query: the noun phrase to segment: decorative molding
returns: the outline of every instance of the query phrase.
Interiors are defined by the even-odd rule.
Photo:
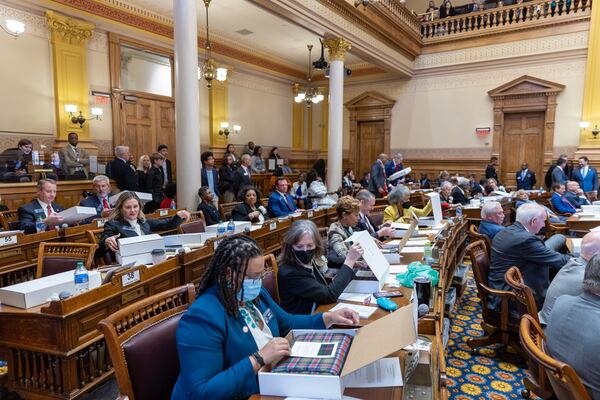
[[[398,152],[402,153],[405,159],[416,160],[420,159],[427,160],[454,160],[477,159],[489,160],[491,153],[491,147],[474,147],[470,148],[458,147],[456,148],[404,148],[392,149],[391,154]]]
[[[417,57],[414,63],[415,70],[445,66],[473,63],[516,57],[531,56],[531,55],[564,51],[569,50],[587,48],[588,42],[588,31],[580,31],[565,34],[540,38],[523,40],[519,41],[464,49],[437,53],[423,54]]]
[[[57,40],[68,44],[75,45],[85,42],[92,37],[92,32],[96,25],[72,18],[47,10],[46,14],[48,26],[52,34],[52,38],[55,42]]]
[[[343,38],[332,38],[324,40],[323,46],[328,49],[329,53],[329,57],[330,61],[344,61],[345,56],[346,52],[350,50],[352,46],[350,42]]]
[[[101,32],[97,30],[92,31],[92,36],[87,42],[87,46],[88,50],[98,51],[99,52],[108,53],[108,34],[105,32]]]
[[[48,39],[50,38],[50,34],[46,18],[43,16],[13,8],[0,4],[0,20],[4,20],[6,18],[14,18],[24,23],[26,27],[26,33],[29,34]]]
[[[265,93],[272,94],[292,100],[291,85],[275,81],[274,80],[248,74],[237,72],[227,79],[231,85],[259,91]]]

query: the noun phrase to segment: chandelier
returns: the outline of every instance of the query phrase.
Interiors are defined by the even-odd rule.
[[[308,74],[307,76],[308,86],[302,89],[298,83],[293,85],[294,95],[294,100],[296,103],[300,103],[304,101],[307,107],[311,107],[312,104],[317,104],[324,100],[324,96],[320,92],[318,87],[311,87],[312,77],[312,65],[311,54],[313,45],[307,45],[309,53]]]
[[[209,20],[208,13],[209,7],[211,0],[204,0],[205,7],[206,13],[206,39],[205,43],[206,59],[203,64],[201,68],[199,66],[199,77],[203,77],[207,82],[207,87],[211,88],[213,79],[217,79],[219,81],[225,81],[227,77],[227,69],[222,67],[217,67],[215,61],[212,57],[211,52],[211,45],[209,37]]]

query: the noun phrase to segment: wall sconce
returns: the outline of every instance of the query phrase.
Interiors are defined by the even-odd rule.
[[[221,130],[218,131],[219,135],[225,135],[227,138],[231,133],[238,134],[241,130],[241,126],[239,125],[235,125],[234,123],[232,131],[230,131],[228,122],[221,122],[220,127],[221,125]]]
[[[77,111],[77,106],[72,104],[65,104],[65,111],[69,113],[70,121],[74,124],[79,124],[81,129],[83,125],[87,120],[102,120],[100,118],[103,114],[103,109],[98,107],[91,107],[91,114],[94,116],[89,118],[84,117],[81,110],[79,110],[79,115],[74,115]]]
[[[592,130],[591,132],[593,136],[593,139],[597,139],[598,134],[600,134],[600,130],[597,124],[596,124]],[[590,122],[586,121],[582,121],[579,125],[581,129],[585,130],[584,131],[590,127]]]
[[[25,25],[24,23],[17,20],[10,19],[6,19],[8,20],[5,20],[5,24],[0,26],[7,34],[16,38],[25,31]]]

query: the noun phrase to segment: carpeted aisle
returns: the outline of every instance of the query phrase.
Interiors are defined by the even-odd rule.
[[[494,400],[521,399],[520,393],[523,388],[522,380],[525,375],[525,364],[519,366],[505,362],[496,357],[492,347],[480,348],[478,354],[473,354],[466,342],[469,337],[483,336],[483,331],[479,324],[481,320],[481,307],[474,280],[470,278],[467,288],[455,312],[451,317],[451,325],[446,362],[447,382],[450,398],[454,400],[479,400],[490,399]]]

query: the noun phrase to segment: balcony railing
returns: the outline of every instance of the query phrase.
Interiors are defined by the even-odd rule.
[[[589,18],[591,13],[592,0],[545,0],[543,1],[535,1],[460,15],[431,21],[423,22],[421,26],[421,36],[425,44],[457,39],[464,37],[471,37],[475,34],[489,34],[522,29],[530,29],[535,26],[562,23],[568,21],[575,21],[581,19]]]

